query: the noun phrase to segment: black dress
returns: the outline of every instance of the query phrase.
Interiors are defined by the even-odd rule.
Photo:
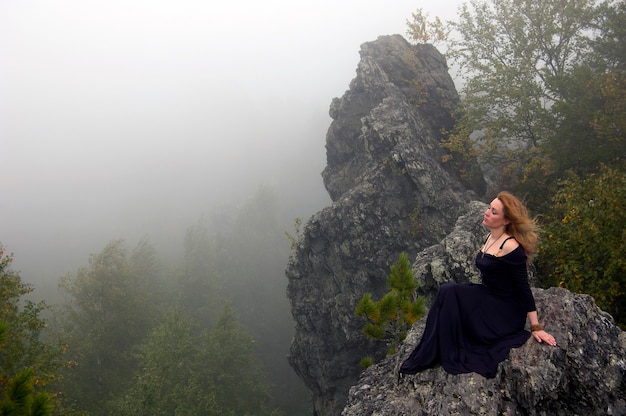
[[[531,335],[524,329],[528,312],[536,310],[534,299],[528,281],[525,253],[521,245],[504,256],[498,257],[480,252],[476,259],[476,265],[481,272],[482,284],[465,283],[461,284],[447,283],[442,285],[429,311],[424,332],[420,342],[400,368],[400,373],[412,374],[441,364],[446,371],[452,374],[475,372],[489,378],[494,378],[499,363],[505,359],[511,348],[521,347]]]

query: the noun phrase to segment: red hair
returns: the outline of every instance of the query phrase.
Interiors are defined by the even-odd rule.
[[[505,227],[505,232],[514,237],[523,248],[530,263],[535,254],[538,237],[537,235],[538,227],[534,219],[530,218],[528,211],[524,204],[516,196],[504,191],[498,194],[497,198],[502,202],[504,210],[504,216],[509,222]]]

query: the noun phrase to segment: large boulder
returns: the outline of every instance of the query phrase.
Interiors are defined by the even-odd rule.
[[[356,385],[351,388],[347,405],[341,416],[388,415],[400,416],[433,415],[494,415],[542,415],[626,415],[626,334],[616,326],[611,316],[599,309],[590,296],[575,294],[560,288],[545,289],[533,289],[539,313],[548,331],[556,337],[558,345],[554,347],[538,343],[531,337],[523,347],[511,350],[508,358],[500,364],[495,378],[487,379],[475,373],[456,375],[449,374],[439,367],[398,380],[397,371],[402,361],[407,357],[418,342],[426,320],[420,321],[411,331],[398,353],[367,369]]]

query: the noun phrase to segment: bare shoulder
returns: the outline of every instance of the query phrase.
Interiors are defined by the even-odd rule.
[[[503,242],[498,254],[498,256],[503,256],[509,254],[520,246],[519,242],[514,238],[511,236],[507,236],[505,241]]]

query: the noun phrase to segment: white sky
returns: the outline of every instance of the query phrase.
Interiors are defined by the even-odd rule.
[[[395,0],[237,1],[183,0],[0,0],[0,242],[16,255],[15,265],[25,279],[46,269],[53,279],[87,261],[88,254],[99,251],[109,240],[158,234],[158,228],[179,229],[181,233],[220,201],[235,201],[250,194],[262,183],[273,185],[296,198],[311,198],[312,207],[299,215],[308,216],[322,207],[313,205],[325,196],[320,173],[325,165],[324,135],[331,121],[327,113],[332,98],[343,95],[355,73],[360,45],[381,35],[406,34],[406,21],[417,8],[446,19],[454,19],[460,0],[434,2]]]

